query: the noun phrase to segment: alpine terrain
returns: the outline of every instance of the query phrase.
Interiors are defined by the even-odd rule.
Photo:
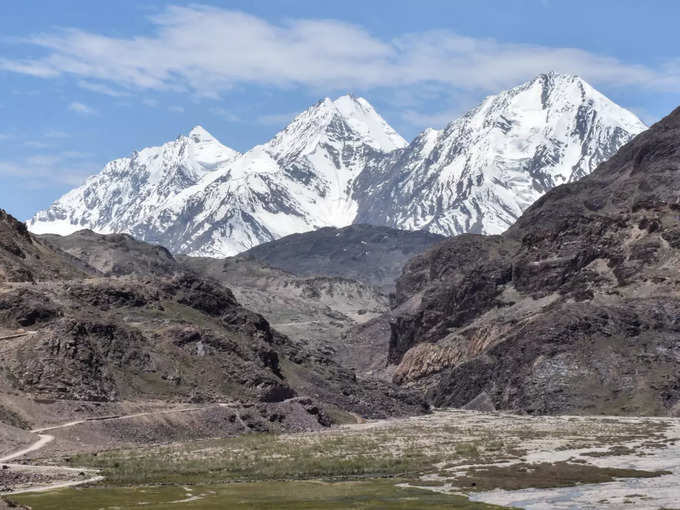
[[[160,147],[150,148],[107,164],[103,171],[28,221],[32,232],[67,234],[85,228],[101,233],[128,233],[139,239],[160,244],[177,253],[204,256],[230,256],[283,236],[329,227],[344,227],[356,222],[407,230],[425,230],[447,236],[464,232],[501,233],[532,203],[553,186],[582,178],[645,127],[631,112],[619,107],[576,76],[549,73],[485,100],[482,104],[440,131],[427,129],[408,145],[364,99],[346,95],[332,101],[326,98],[299,115],[271,140],[241,155],[223,145],[200,127]]]
[[[266,144],[255,147],[241,156],[221,144],[199,126],[188,135],[158,148],[146,149],[131,157],[111,162],[102,172],[60,199],[47,210],[39,213],[29,223],[32,232],[66,234],[85,228],[101,233],[126,232],[139,239],[164,245],[173,252],[210,256],[227,256],[236,254],[253,246],[291,234],[329,226],[345,226],[351,224],[359,207],[353,195],[353,181],[368,166],[375,164],[392,151],[407,144],[375,111],[366,100],[347,95],[334,100],[324,99],[296,117],[287,127]]]
[[[515,224],[502,235],[488,236],[465,234],[449,239],[410,261],[398,281],[389,342],[389,361],[394,367],[394,382],[423,389],[435,406],[473,406],[488,409],[502,409],[538,414],[579,414],[680,415],[680,197],[680,108],[628,143],[611,158],[583,179],[556,187],[527,209]]]
[[[357,181],[360,208],[355,221],[411,230],[422,229],[449,236],[464,233],[498,234],[506,230],[528,206],[553,187],[583,178],[646,127],[635,115],[615,104],[577,76],[549,73],[540,75],[531,81],[486,99],[478,106],[440,131],[428,129],[415,138],[407,148],[396,151],[376,165],[365,170]]]
[[[276,413],[271,423],[295,427],[296,417],[286,422],[284,410],[267,406],[301,396],[315,398],[314,422],[331,424],[322,408],[341,413],[348,411],[381,416],[422,410],[421,403],[398,388],[375,382],[358,382],[354,374],[338,365],[315,348],[280,334],[260,315],[242,306],[228,287],[181,265],[167,250],[141,242],[125,235],[99,235],[85,230],[67,237],[37,236],[28,232],[24,225],[0,209],[0,336],[2,363],[0,374],[0,424],[3,413],[21,417],[12,420],[33,423],[41,412],[40,405],[26,404],[32,398],[38,399],[35,404],[63,402],[65,416],[81,407],[81,402],[134,402],[143,407],[150,402],[243,402],[261,406],[263,414]],[[375,404],[385,398],[385,408]]]

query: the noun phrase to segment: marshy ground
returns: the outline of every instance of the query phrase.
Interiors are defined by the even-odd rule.
[[[427,416],[366,422],[308,433],[274,435],[253,433],[231,438],[188,441],[141,448],[118,449],[39,460],[43,462],[98,470],[105,480],[94,486],[12,496],[18,502],[32,506],[34,510],[102,508],[174,508],[269,508],[273,509],[312,508],[496,508],[492,504],[518,508],[619,508],[624,504],[634,504],[636,509],[671,508],[680,500],[680,420],[667,418],[579,417],[536,417],[456,411],[439,411]]]

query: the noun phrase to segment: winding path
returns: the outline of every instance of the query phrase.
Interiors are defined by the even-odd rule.
[[[101,481],[105,478],[98,474],[99,470],[88,468],[76,468],[68,466],[51,466],[8,463],[8,461],[14,460],[41,449],[55,440],[55,436],[43,432],[72,427],[83,423],[105,421],[121,420],[153,415],[170,414],[205,410],[214,407],[226,407],[232,404],[217,403],[212,405],[161,411],[150,411],[118,416],[93,417],[51,426],[33,429],[32,433],[38,434],[39,439],[29,446],[0,458],[0,463],[17,470],[30,470],[34,472],[47,471],[71,472],[76,473],[92,473],[97,475],[85,479],[57,482],[45,485],[29,487],[6,492],[0,492],[0,495],[8,495],[32,492],[42,492]]]
[[[13,453],[0,458],[0,462],[4,463],[9,461],[23,456],[31,452],[36,451],[42,449],[46,445],[55,439],[54,436],[46,434],[40,434],[39,437],[40,439],[31,445],[21,450],[17,451]]]

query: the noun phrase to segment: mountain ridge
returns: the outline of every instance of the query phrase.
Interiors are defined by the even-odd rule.
[[[491,97],[441,131],[426,129],[409,144],[362,98],[346,94],[333,101],[325,98],[301,113],[269,141],[240,154],[224,146],[200,126],[162,147],[146,149],[108,164],[104,170],[27,222],[35,233],[70,233],[85,227],[101,233],[123,232],[154,244],[162,244],[175,253],[199,256],[230,256],[290,234],[362,223],[451,235],[466,232],[499,233],[509,226],[532,202],[553,186],[584,176],[645,126],[631,113],[617,106],[577,76],[549,73]]]
[[[365,196],[355,221],[413,230],[422,229],[445,235],[468,233],[498,234],[508,228],[531,203],[554,186],[582,178],[634,136],[647,128],[632,113],[616,105],[577,76],[547,73],[519,86],[488,97],[477,106],[439,131],[426,129],[405,149],[385,159],[382,164],[363,173],[357,183]]]
[[[463,406],[479,397],[498,409],[535,414],[581,414],[678,415],[680,409],[678,340],[680,235],[678,187],[680,180],[680,108],[633,139],[587,177],[550,190],[527,209],[514,225],[502,235],[463,234],[445,241],[428,252],[409,261],[398,283],[391,321],[389,362],[394,366],[394,382],[421,389],[435,406]]]

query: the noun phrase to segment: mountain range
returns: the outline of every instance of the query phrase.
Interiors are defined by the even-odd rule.
[[[86,228],[99,233],[127,233],[142,240],[163,245],[175,253],[219,257],[230,256],[290,234],[359,223],[387,226],[407,230],[425,230],[447,236],[466,232],[495,234],[506,230],[529,205],[554,186],[582,178],[646,127],[630,112],[618,106],[576,76],[549,73],[489,98],[442,130],[427,129],[408,144],[363,98],[347,95],[334,100],[324,99],[297,116],[288,126],[269,141],[242,154],[226,147],[199,125],[188,134],[158,147],[147,148],[107,164],[104,169],[27,222],[31,232],[67,234]]]
[[[421,410],[420,398],[430,405],[548,414],[676,415],[680,412],[678,333],[680,241],[678,187],[680,115],[679,109],[620,148],[615,155],[582,178],[548,190],[501,235],[462,234],[442,241],[437,235],[357,225],[288,236],[229,259],[178,257],[123,234],[103,235],[84,230],[66,237],[32,234],[19,222],[1,212],[0,279],[5,280],[0,305],[0,327],[8,339],[4,384],[22,392],[82,399],[148,398],[159,393],[170,398],[215,400],[240,393],[253,401],[287,400],[290,395],[309,395],[347,411],[385,415]],[[374,287],[356,279],[380,282],[394,257],[407,260],[389,302]],[[402,243],[418,249],[410,254],[391,253]],[[210,378],[211,363],[220,363],[219,378]],[[388,262],[370,265],[373,251]],[[216,349],[205,360],[204,348]],[[295,266],[303,275],[283,270]]]

